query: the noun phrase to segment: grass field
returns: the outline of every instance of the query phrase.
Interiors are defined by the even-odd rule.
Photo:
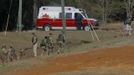
[[[55,73],[51,75],[133,75],[134,73],[133,74],[134,69],[133,66],[128,66],[127,64],[123,65],[120,62],[122,61],[125,63],[134,62],[127,59],[122,60],[123,58],[118,58],[119,62],[118,63],[120,65],[107,66],[102,64],[92,68],[93,65],[91,64],[98,62],[97,64],[102,62],[106,60],[101,60],[97,61],[98,59],[97,57],[101,56],[105,58],[101,58],[104,59],[108,60],[109,65],[118,61],[114,62],[114,57],[110,56],[110,52],[109,55],[104,55],[107,54],[107,50],[104,50],[103,52],[103,49],[107,49],[111,48],[115,47],[120,51],[116,53],[116,55],[117,55],[125,57],[126,55],[128,59],[130,57],[129,54],[132,53],[131,51],[126,54],[124,53],[128,50],[123,50],[124,54],[121,54],[122,50],[117,47],[128,46],[133,46],[134,42],[133,37],[134,39],[134,35],[130,36],[126,36],[121,24],[111,24],[113,25],[108,25],[100,30],[96,30],[96,32],[100,40],[101,41],[93,40],[91,34],[94,31],[89,32],[83,31],[67,31],[66,34],[67,44],[64,50],[64,53],[57,55],[59,54],[52,54],[48,56],[47,55],[41,56],[38,54],[39,56],[35,58],[33,57],[32,50],[28,50],[26,55],[23,59],[11,62],[8,63],[3,66],[4,65],[0,65],[0,75],[30,75],[30,74],[35,75],[46,75],[51,74],[50,71],[54,72]],[[7,32],[7,36],[4,35],[4,32],[1,32],[0,35],[0,45],[5,44],[9,47],[11,44],[17,50],[19,50],[21,48],[30,48],[32,47],[31,40],[32,34],[30,33],[34,32],[36,33],[39,39],[39,43],[40,42],[42,38],[52,32],[54,40],[56,40],[57,37],[60,32],[61,31],[52,31],[48,32],[40,31],[28,31],[26,32]],[[66,63],[69,67],[67,67],[63,65],[61,69],[63,69],[63,71],[55,68],[53,69],[50,68],[53,67],[57,66],[53,63],[51,63],[51,61],[55,61],[56,63],[60,63],[59,60],[60,61],[65,61],[65,62],[69,61],[69,59],[68,58],[72,55],[73,57],[74,55],[74,59],[70,59],[71,60],[75,60],[79,62],[77,62],[73,61],[75,63]],[[78,69],[72,68],[75,67],[77,67],[82,66],[78,64],[86,64],[88,65],[84,65],[84,69],[82,68]],[[42,71],[43,72],[36,72],[38,73],[32,72],[35,74],[33,74],[29,72],[36,71],[35,69],[38,69]],[[76,57],[80,57],[78,56],[81,55],[80,58],[84,60],[81,62],[78,61]],[[88,55],[89,59],[88,58],[84,59],[83,56],[84,58],[86,54],[82,54],[84,53],[90,53],[86,55]],[[88,60],[91,59],[89,58],[96,60],[95,62],[89,62]],[[19,72],[23,71],[21,72],[29,71],[28,74],[26,73],[17,73]],[[115,50],[112,52],[112,49],[110,49],[112,54],[113,53],[117,52]],[[47,72],[49,68],[49,72],[44,73],[46,70]],[[110,60],[109,61],[107,57],[109,57]],[[124,61],[128,60],[128,62],[124,62]],[[48,69],[45,68],[45,70],[44,67],[48,67]],[[69,71],[67,68],[70,68],[70,69]],[[49,66],[49,65],[53,65],[54,66]],[[124,49],[127,47],[123,47]],[[40,49],[38,52],[40,53]],[[68,59],[68,60],[64,60],[64,59]],[[65,63],[61,63],[62,64],[64,64]],[[132,49],[134,48],[129,48]],[[97,58],[92,58],[95,57]],[[44,68],[44,71],[41,70],[43,70]],[[65,72],[64,70],[65,68]],[[57,74],[56,72],[57,70]]]

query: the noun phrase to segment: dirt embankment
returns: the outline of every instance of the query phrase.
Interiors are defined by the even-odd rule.
[[[75,54],[67,56],[62,57],[58,57],[53,60],[49,60],[47,63],[39,65],[40,66],[36,67],[26,70],[25,69],[16,71],[11,71],[7,74],[12,75],[45,75],[61,72],[67,72],[81,70],[95,69],[102,67],[115,67],[115,68],[120,66],[122,69],[126,67],[123,66],[128,66],[132,69],[134,70],[133,65],[134,67],[134,46],[123,46],[125,47],[112,48],[102,49],[98,49],[94,51],[90,51],[86,53]]]

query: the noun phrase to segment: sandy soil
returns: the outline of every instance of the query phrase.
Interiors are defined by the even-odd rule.
[[[20,70],[14,71],[10,71],[9,70],[8,75],[45,75],[52,74],[60,72],[68,72],[84,70],[95,69],[99,69],[101,67],[105,67],[107,69],[109,67],[114,67],[113,69],[121,67],[119,68],[121,69],[125,69],[127,65],[129,67],[130,67],[133,72],[134,70],[134,59],[133,61],[134,57],[134,46],[125,46],[123,47],[111,48],[101,49],[97,49],[84,53],[74,54],[62,57],[58,57],[52,60],[49,60],[47,63],[41,64],[40,65],[33,68]],[[46,62],[45,60],[44,62]]]

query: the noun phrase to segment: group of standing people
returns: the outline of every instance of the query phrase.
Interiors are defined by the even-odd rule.
[[[32,33],[33,37],[32,35],[32,43],[33,51],[35,58],[37,56],[37,52],[38,46],[39,44],[41,49],[42,47],[43,51],[41,54],[42,56],[45,52],[46,53],[49,55],[52,51],[53,53],[56,47],[58,53],[62,50],[59,48],[63,48],[65,44],[65,38],[64,34],[59,34],[57,39],[55,43],[52,36],[54,34],[50,33],[49,34],[48,36],[44,36],[44,37],[41,42],[42,43],[38,43],[38,38],[36,34],[34,33]],[[58,47],[58,48],[57,49],[57,47]]]
[[[52,36],[52,32],[51,34],[50,32],[48,36],[44,36],[44,37],[40,43],[39,42],[38,36],[34,33],[32,33],[32,47],[33,55],[35,58],[38,54],[38,48],[41,48],[42,52],[41,50],[42,53],[40,54],[43,55],[45,53],[49,54],[48,55],[55,50],[56,51],[58,52],[56,53],[60,53],[61,49],[65,46],[65,38],[64,34],[59,34],[55,43]],[[16,50],[12,45],[8,47],[6,46],[8,45],[2,45],[0,52],[0,63],[4,64],[8,62],[12,62],[11,61],[19,59],[25,55],[25,50],[26,52],[27,48],[25,49]]]
[[[52,33],[49,33],[49,36],[44,36],[44,37],[41,42],[40,45],[40,46],[43,50],[43,51],[41,55],[43,55],[45,52],[49,55],[52,51],[53,53],[54,47],[54,41],[52,37]]]

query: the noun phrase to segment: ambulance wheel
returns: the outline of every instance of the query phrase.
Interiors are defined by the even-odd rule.
[[[45,25],[43,28],[43,30],[48,31],[50,31],[51,28],[50,25]]]
[[[91,27],[89,26],[85,26],[84,29],[86,31],[90,31],[91,29]]]

